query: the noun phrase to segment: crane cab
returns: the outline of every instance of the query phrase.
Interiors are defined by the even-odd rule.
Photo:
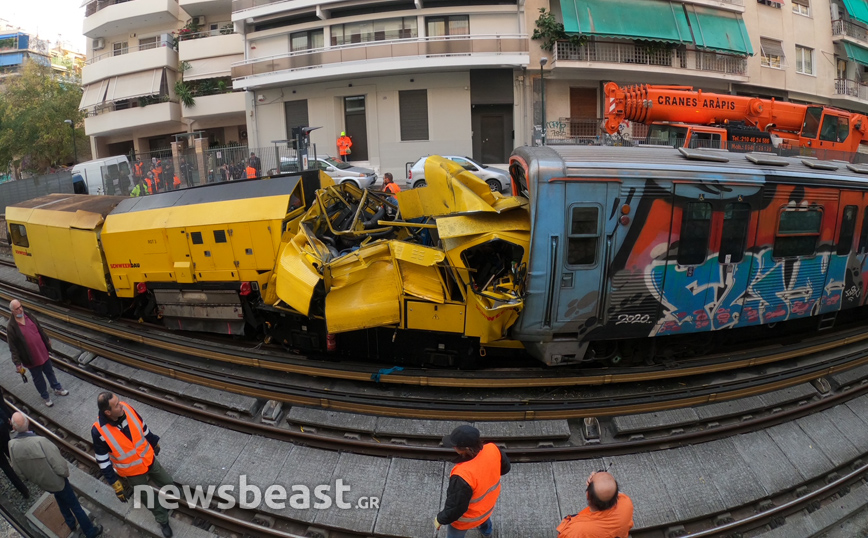
[[[665,145],[673,147],[723,149],[740,152],[769,151],[773,149],[773,140],[769,134],[740,124],[708,125],[696,125],[681,123],[653,123],[650,128],[647,143],[655,145]]]

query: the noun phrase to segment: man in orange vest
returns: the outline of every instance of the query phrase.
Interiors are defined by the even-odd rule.
[[[444,509],[435,518],[434,522],[436,531],[443,525],[449,525],[446,538],[463,538],[468,530],[478,528],[483,537],[490,537],[493,532],[491,516],[500,493],[500,477],[509,472],[511,465],[506,455],[493,443],[482,443],[479,432],[476,428],[468,425],[458,427],[442,440],[445,447],[453,447],[460,457],[451,472]]]
[[[343,130],[340,137],[337,140],[337,145],[341,159],[344,163],[348,161],[348,155],[351,154],[351,149],[350,149],[353,144],[351,138],[347,136]]]
[[[627,538],[634,524],[633,519],[634,506],[631,500],[626,494],[619,492],[618,484],[612,475],[605,471],[599,471],[591,474],[587,481],[586,496],[588,506],[576,515],[570,515],[563,519],[557,529],[559,538]]]
[[[388,172],[384,174],[384,191],[388,192],[394,195],[401,191],[400,187],[393,181],[393,175]]]
[[[249,161],[246,167],[246,175],[247,179],[252,179],[257,177],[257,175],[256,168],[252,165]]]
[[[159,463],[156,458],[160,451],[159,437],[151,432],[138,413],[129,405],[110,392],[101,392],[98,397],[99,418],[93,425],[91,433],[95,455],[103,475],[112,486],[119,500],[126,503],[129,498],[131,489],[147,485],[149,478],[160,488],[174,484],[172,477]],[[174,535],[169,523],[168,511],[159,501],[159,496],[154,496],[155,501],[150,509],[161,528],[164,537],[170,538]],[[126,488],[120,478],[125,479],[132,488]]]

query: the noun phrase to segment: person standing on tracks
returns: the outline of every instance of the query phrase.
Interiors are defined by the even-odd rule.
[[[587,481],[586,496],[588,506],[576,515],[572,515],[565,517],[557,528],[559,538],[627,538],[633,526],[633,503],[627,495],[619,491],[617,482],[611,474],[605,471],[599,471],[591,474]]]
[[[10,434],[12,430],[11,419],[13,414],[11,409],[5,401],[5,395],[1,386],[0,389],[0,466],[5,474],[25,499],[29,499],[30,495],[29,490],[9,463],[9,448]]]
[[[50,340],[32,313],[25,313],[21,304],[16,298],[9,302],[10,311],[14,314],[7,324],[7,342],[10,349],[12,360],[19,374],[25,374],[25,368],[30,371],[35,387],[43,399],[46,406],[50,407],[54,405],[49,395],[46,384],[46,377],[56,396],[65,396],[70,393],[63,388],[56,378],[49,355],[52,350]]]
[[[340,137],[337,140],[337,145],[342,162],[348,162],[348,156],[352,153],[351,148],[353,144],[351,138],[347,136],[343,130]]]
[[[458,455],[458,460],[451,472],[444,509],[434,518],[435,530],[440,530],[441,525],[448,525],[447,538],[463,538],[469,530],[478,528],[483,537],[493,536],[493,527],[491,516],[500,493],[500,477],[510,471],[511,465],[506,455],[493,443],[482,443],[478,429],[467,424],[458,427],[442,439],[444,446],[453,448]]]
[[[118,396],[110,392],[103,392],[98,395],[99,418],[93,425],[91,433],[95,455],[103,475],[112,486],[119,500],[126,503],[135,487],[147,487],[149,478],[159,488],[174,484],[173,478],[160,464],[155,457],[160,453],[159,437],[151,432],[139,414],[128,404],[119,400]],[[169,523],[169,515],[167,510],[160,502],[160,496],[154,496],[153,506],[149,507],[161,529],[163,537],[170,538],[174,535]],[[122,478],[131,486],[125,488]]]
[[[29,431],[29,419],[21,413],[16,412],[12,417],[12,425],[16,432],[15,438],[10,441],[9,447],[12,464],[16,471],[46,491],[54,495],[57,505],[68,527],[75,532],[77,522],[86,538],[94,538],[103,534],[103,525],[94,525],[83,509],[68,479],[69,475],[68,463],[62,456],[58,448],[50,441]]]

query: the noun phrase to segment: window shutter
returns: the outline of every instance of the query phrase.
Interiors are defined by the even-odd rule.
[[[287,139],[292,139],[292,129],[298,127],[309,126],[308,109],[308,104],[306,99],[302,100],[289,101],[285,103],[286,135],[287,133]]]
[[[413,90],[399,91],[399,107],[401,130],[401,141],[425,140],[429,140],[428,119],[428,111],[427,90]]]

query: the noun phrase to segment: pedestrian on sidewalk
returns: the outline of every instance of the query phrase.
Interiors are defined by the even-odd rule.
[[[441,525],[448,525],[446,538],[463,538],[468,530],[478,528],[483,537],[490,537],[493,533],[493,526],[491,516],[500,493],[500,477],[510,471],[511,465],[508,458],[494,443],[482,443],[478,429],[469,425],[458,426],[451,434],[443,437],[443,446],[452,447],[458,455],[458,460],[451,472],[444,509],[434,518],[435,530],[440,530]]]
[[[352,139],[348,137],[344,131],[342,131],[340,136],[337,140],[337,145],[342,162],[348,162],[348,155],[352,154],[351,147],[353,144]]]
[[[633,526],[633,504],[630,498],[625,494],[620,492],[617,482],[611,474],[605,471],[599,471],[591,474],[587,480],[586,497],[588,506],[576,515],[570,515],[563,519],[557,528],[559,538],[627,538]]]
[[[6,402],[4,393],[2,387],[0,387],[0,467],[15,487],[22,495],[25,499],[29,499],[30,495],[29,490],[20,477],[16,474],[9,461],[9,449],[8,447],[12,430],[11,419],[13,412]]]
[[[12,360],[19,374],[24,374],[26,369],[30,371],[34,386],[42,397],[46,406],[50,407],[54,405],[49,395],[46,384],[46,377],[56,396],[65,396],[70,393],[63,388],[56,378],[49,355],[52,350],[50,340],[33,314],[25,312],[21,304],[16,298],[8,303],[13,316],[7,324],[7,342],[9,346]]]
[[[94,525],[83,509],[68,479],[69,473],[68,463],[62,456],[59,450],[52,442],[29,431],[29,420],[22,414],[17,412],[12,415],[12,424],[17,436],[9,442],[12,465],[17,472],[43,489],[53,494],[59,509],[67,525],[72,531],[76,530],[77,522],[86,538],[95,538],[103,533],[103,525]]]
[[[155,457],[160,453],[159,436],[152,433],[138,413],[128,404],[119,400],[118,396],[110,392],[103,392],[98,395],[99,418],[92,426],[92,438],[95,455],[103,475],[112,486],[119,500],[126,503],[136,487],[147,487],[149,478],[159,488],[174,484],[173,478],[160,464]],[[149,507],[161,529],[163,537],[170,538],[174,535],[169,523],[169,515],[167,509],[160,503],[160,495],[155,495],[153,506]],[[130,487],[125,486],[121,479],[125,479]]]

